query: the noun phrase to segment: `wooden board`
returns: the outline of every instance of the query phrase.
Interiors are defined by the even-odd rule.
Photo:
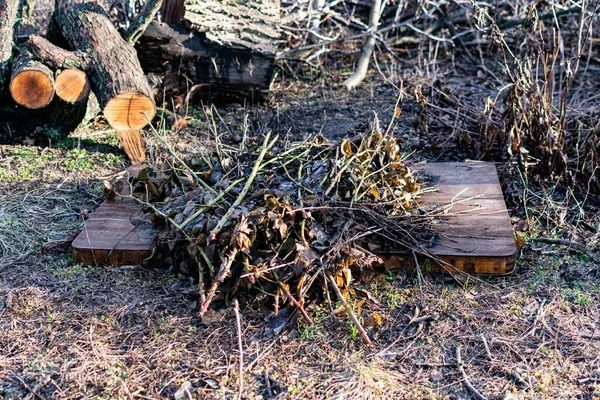
[[[95,210],[84,224],[82,231],[72,243],[72,251],[74,262],[89,265],[118,265],[143,264],[151,254],[152,242],[158,232],[149,221],[141,220],[142,214],[141,206],[133,199],[117,198],[113,200],[106,200]]]
[[[444,271],[451,267],[470,273],[502,275],[513,271],[517,250],[510,221],[494,164],[482,162],[417,164],[415,168],[426,182],[428,192],[418,201],[422,210],[443,209],[445,213],[435,218],[432,225],[435,236],[430,242],[421,244],[432,257],[428,262],[421,260],[420,265],[424,271]],[[142,211],[137,202],[131,199],[106,200],[86,222],[83,230],[73,243],[74,261],[90,265],[105,264],[141,264],[150,256],[153,237],[158,233],[149,223],[137,220],[136,215]],[[378,254],[385,260],[389,269],[399,268],[410,269],[414,267],[412,255],[399,251],[395,253]]]
[[[428,262],[419,262],[425,271],[442,271],[455,268],[469,273],[503,275],[513,271],[518,250],[494,163],[482,162],[453,162],[449,163],[419,163],[414,168],[428,182],[423,185],[429,191],[417,201],[423,210],[442,210],[442,215],[434,219],[432,227],[435,237],[431,242],[422,244],[424,248],[432,257]],[[411,269],[414,265],[413,257],[401,252],[394,254],[381,255],[385,260],[388,267]]]

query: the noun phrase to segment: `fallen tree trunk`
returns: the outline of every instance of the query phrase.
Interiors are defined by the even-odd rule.
[[[90,79],[91,86],[106,119],[115,130],[121,132],[122,143],[133,164],[145,161],[143,142],[130,135],[146,126],[157,112],[150,88],[138,60],[135,49],[119,35],[118,31],[112,24],[106,11],[95,3],[62,3],[56,8],[54,18],[63,36],[73,51],[67,51],[38,36],[31,36],[26,45],[41,61],[57,68],[81,68]]]
[[[16,24],[19,5],[19,0],[0,0],[0,99],[2,98],[4,93],[10,65],[12,57],[14,37],[14,28]]]
[[[36,60],[33,57],[26,49],[21,49],[18,54],[14,59],[12,66],[12,71],[9,88],[13,100],[18,104],[29,109],[37,109],[45,107],[52,101],[55,92],[54,83],[54,74],[47,66]]]
[[[275,65],[275,58],[279,36],[279,2],[275,0],[227,1],[208,0],[200,2],[196,0],[165,0],[161,11],[162,19],[170,24],[152,22],[138,42],[137,48],[141,64],[146,72],[162,75],[166,90],[176,89],[183,95],[192,85],[201,85],[198,92],[214,101],[225,101],[246,98],[256,99],[262,97],[269,89]]]

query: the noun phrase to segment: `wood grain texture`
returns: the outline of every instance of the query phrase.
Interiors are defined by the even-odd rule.
[[[13,100],[18,104],[29,109],[37,109],[45,107],[52,101],[55,91],[53,71],[45,65],[35,59],[26,49],[22,49],[19,53],[19,55],[14,58],[9,88]]]
[[[114,265],[143,264],[151,253],[152,241],[157,233],[149,223],[136,219],[136,216],[141,216],[141,207],[135,200],[118,198],[113,200],[107,200],[99,206],[85,223],[82,231],[72,243],[72,251],[74,262],[89,265]]]
[[[444,262],[458,269],[469,273],[501,275],[511,273],[516,260],[517,246],[494,163],[482,162],[454,162],[452,163],[425,163],[416,165],[415,169],[423,179],[429,180],[423,187],[433,189],[418,200],[421,210],[441,210],[442,214],[433,220],[432,229],[435,236],[430,242],[421,244],[435,258],[423,264],[430,271],[442,272]],[[382,254],[389,266],[410,269],[414,267],[412,258],[398,250],[397,254]]]
[[[56,95],[64,101],[72,104],[78,102],[87,101],[90,91],[90,86],[86,74],[81,69],[71,68],[56,73],[55,79],[55,87]]]

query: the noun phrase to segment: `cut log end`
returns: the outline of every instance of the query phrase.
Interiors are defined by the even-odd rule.
[[[87,99],[90,92],[90,86],[86,73],[78,69],[73,68],[67,69],[58,74],[55,80],[55,85],[56,95],[63,100],[69,103],[73,104]]]
[[[149,97],[139,92],[128,92],[119,94],[111,99],[106,105],[103,111],[104,116],[111,126],[117,131],[122,131],[139,130],[146,126],[154,117],[156,113],[156,107],[154,101]]]
[[[139,130],[116,130],[117,137],[118,137],[128,157],[133,165],[141,164],[145,162],[146,158],[145,151],[145,147],[143,139]]]
[[[54,83],[52,79],[48,74],[34,70],[26,70],[15,75],[12,79],[10,85],[10,92],[14,101],[18,104],[30,109],[37,109],[42,108],[48,105],[54,96]]]

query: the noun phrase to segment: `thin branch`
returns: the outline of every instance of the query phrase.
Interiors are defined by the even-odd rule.
[[[474,394],[474,397],[480,400],[487,400],[487,397],[483,396],[470,382],[466,373],[463,367],[461,355],[461,347],[459,344],[456,348],[456,355],[457,367],[463,378],[463,380],[468,389]]]
[[[536,238],[530,240],[537,243],[542,243],[549,244],[566,246],[574,249],[586,255],[593,261],[596,263],[600,263],[600,259],[590,250],[584,246],[574,242],[568,240],[560,239]]]
[[[236,297],[233,301],[233,307],[236,319],[237,331],[238,339],[239,361],[239,385],[237,399],[239,400],[242,398],[243,390],[243,384],[244,386],[243,377],[244,370],[243,359],[242,332],[241,327],[241,318],[239,308],[239,303]]]
[[[368,68],[370,59],[376,42],[375,33],[380,20],[382,4],[382,0],[372,0],[372,4],[369,19],[369,32],[371,33],[367,38],[362,48],[354,74],[344,81],[343,85],[349,91],[358,86],[365,78]]]
[[[370,344],[372,343],[366,332],[362,326],[358,319],[343,296],[335,280],[329,271],[325,271],[326,276],[331,283],[335,293],[340,301],[343,305],[347,313],[353,322],[357,329],[361,337],[365,343]]]
[[[127,30],[123,36],[125,40],[133,45],[137,42],[162,6],[163,0],[149,0],[144,6],[137,16],[135,17],[134,21]]]
[[[218,224],[210,234],[210,240],[215,240],[218,234],[234,213],[236,208],[241,204],[248,192],[253,182],[262,166],[261,163],[269,148],[271,148],[277,140],[277,135],[273,140],[269,142],[271,132],[268,132],[263,143],[260,153],[248,178],[242,190],[236,200],[231,206],[225,215],[221,219]]]

